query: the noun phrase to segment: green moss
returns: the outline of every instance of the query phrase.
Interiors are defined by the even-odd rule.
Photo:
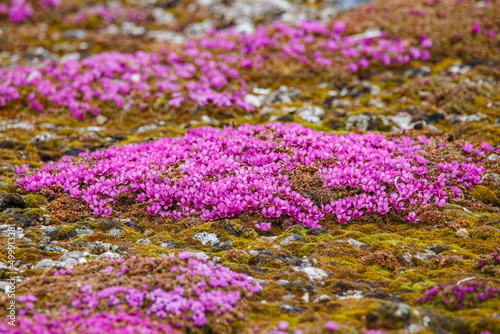
[[[50,234],[53,239],[59,241],[66,240],[77,237],[77,232],[74,230],[79,226],[76,224],[72,224],[70,225],[64,225],[60,227],[55,230]]]
[[[125,240],[135,242],[143,237],[141,234],[135,231],[127,226],[123,226],[123,232],[120,236],[119,238]]]
[[[45,251],[30,247],[28,248],[19,248],[16,252],[16,259],[20,261],[24,264],[35,264],[43,259],[51,259],[56,260],[62,255],[59,253]]]
[[[47,205],[48,202],[46,198],[43,196],[41,195],[31,194],[24,197],[28,208],[39,208],[42,206]]]
[[[471,195],[476,199],[486,204],[489,204],[497,206],[500,205],[500,201],[498,197],[496,196],[495,192],[491,190],[487,187],[482,185],[475,185],[470,191]]]
[[[35,208],[31,209],[27,209],[23,210],[23,215],[30,218],[35,219],[40,219],[45,215],[51,216],[50,212],[47,210],[38,208]]]

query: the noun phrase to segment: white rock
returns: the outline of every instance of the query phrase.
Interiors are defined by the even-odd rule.
[[[315,303],[319,303],[326,302],[331,300],[333,299],[329,296],[325,294],[320,294],[312,297],[312,302]]]
[[[459,229],[456,233],[456,236],[460,238],[467,239],[469,237],[469,233],[468,232],[465,228],[463,228]]]
[[[262,106],[264,98],[266,97],[262,96],[259,96],[251,94],[247,94],[245,97],[245,102],[253,106],[258,108]]]
[[[320,280],[324,279],[328,277],[328,274],[323,270],[318,268],[312,267],[304,267],[306,268],[295,267],[294,270],[296,271],[300,271],[306,273],[311,281],[316,280]]]
[[[99,257],[104,258],[119,258],[120,256],[120,255],[116,253],[111,251],[106,251],[108,252],[105,252],[99,255]]]
[[[49,269],[58,266],[60,266],[60,262],[49,259],[43,259],[37,263],[33,268],[34,269]]]
[[[354,247],[359,249],[360,247],[364,245],[365,244],[361,242],[351,238],[350,238],[346,240],[348,241],[347,242],[353,246]]]
[[[194,238],[198,240],[204,245],[209,244],[211,245],[218,244],[220,241],[216,233],[201,232],[194,235]]]
[[[317,123],[321,122],[321,117],[325,116],[325,111],[321,108],[317,106],[308,106],[302,108],[298,110],[298,115],[302,118],[308,122],[313,123]]]

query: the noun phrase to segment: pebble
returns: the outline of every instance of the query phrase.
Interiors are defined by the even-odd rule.
[[[459,229],[456,233],[456,236],[463,239],[467,239],[469,237],[469,233],[468,232],[465,228],[463,228]]]

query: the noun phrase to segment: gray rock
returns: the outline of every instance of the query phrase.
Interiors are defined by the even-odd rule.
[[[287,236],[280,242],[281,247],[282,246],[285,247],[295,242],[306,242],[306,239],[300,235],[296,234],[291,234]]]
[[[119,258],[120,256],[120,255],[114,252],[110,251],[107,251],[99,255],[100,258]]]
[[[206,232],[200,232],[196,234],[195,233],[194,238],[198,240],[204,245],[209,244],[213,246],[214,245],[219,243],[221,241],[220,240],[217,235],[218,234]]]
[[[47,141],[51,140],[53,137],[54,136],[50,133],[47,132],[42,134],[36,135],[30,140],[29,144],[36,147],[39,147],[47,143]]]
[[[87,34],[87,30],[83,29],[73,29],[71,30],[66,30],[64,33],[64,38],[66,39],[75,38],[80,39],[84,38]]]
[[[151,244],[151,240],[147,238],[142,238],[137,241],[136,242],[136,243],[141,244],[148,245],[146,244]]]
[[[119,228],[113,228],[109,230],[108,231],[107,233],[115,237],[119,237],[123,232],[123,229]]]
[[[69,268],[73,268],[75,265],[87,263],[87,261],[83,253],[78,251],[72,251],[72,252],[65,254],[60,258],[58,262],[59,262],[61,267]]]
[[[425,250],[423,251],[418,253],[414,255],[415,257],[416,258],[420,260],[425,262],[429,260],[431,258],[436,257],[436,253],[433,251],[429,250]]]
[[[359,249],[360,247],[364,245],[365,244],[361,242],[351,238],[347,239],[346,241],[354,247]]]
[[[458,238],[467,239],[469,237],[469,233],[468,232],[465,228],[463,228],[459,229],[456,233],[456,235]]]
[[[37,264],[33,266],[33,269],[39,269],[43,270],[48,269],[55,267],[60,266],[60,262],[49,259],[41,259]]]
[[[77,236],[80,237],[91,235],[95,232],[91,229],[87,227],[80,227],[82,228],[77,228],[73,231],[75,231]]]
[[[5,194],[7,195],[3,195],[0,199],[0,207],[2,211],[8,208],[18,208],[23,209],[27,206],[25,199],[21,196],[17,194]]]
[[[448,250],[451,246],[448,245],[432,244],[426,247],[426,248],[436,253],[437,254],[439,254]]]
[[[282,297],[281,300],[282,301],[290,301],[295,299],[294,295],[286,295]]]
[[[353,129],[363,130],[367,129],[371,120],[371,116],[364,114],[359,114],[357,115],[353,115],[349,116],[345,122],[344,126],[345,130],[349,131]]]
[[[401,129],[411,129],[413,128],[412,123],[412,116],[407,112],[400,112],[395,115],[388,116],[387,118],[394,123]]]
[[[285,304],[283,304],[279,306],[281,312],[287,314],[300,314],[305,310],[302,308],[298,308]]]
[[[299,90],[294,88],[290,88],[285,86],[281,86],[278,90],[275,91],[270,94],[264,99],[264,103],[268,104],[283,103],[291,103],[302,95],[302,92]]]
[[[179,246],[178,244],[171,240],[167,240],[167,241],[160,244],[161,247],[166,248],[178,248]]]
[[[312,123],[319,123],[324,116],[325,115],[325,111],[321,108],[317,106],[307,106],[300,108],[297,112],[297,114],[306,121]]]
[[[327,278],[328,274],[323,270],[319,268],[311,267],[307,267],[303,268],[299,267],[294,267],[293,270],[298,271],[300,271],[306,273],[311,281],[322,280]]]
[[[319,295],[314,295],[311,299],[312,303],[322,303],[327,302],[332,300],[332,298],[326,294],[317,294]]]
[[[277,281],[277,284],[280,286],[287,286],[290,282],[287,280],[281,279]]]
[[[197,258],[202,259],[208,260],[209,258],[209,256],[204,252],[188,252],[190,251],[186,252],[189,253],[193,255]]]

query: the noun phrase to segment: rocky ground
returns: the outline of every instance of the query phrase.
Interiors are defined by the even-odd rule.
[[[182,266],[180,259],[170,259],[167,254],[189,253],[253,278],[263,289],[244,288],[244,297],[223,318],[211,315],[203,326],[192,326],[186,318],[178,318],[183,332],[218,333],[288,332],[329,333],[326,322],[336,321],[339,333],[364,333],[372,329],[390,333],[500,333],[500,151],[500,3],[496,1],[421,1],[383,0],[361,5],[350,11],[351,1],[262,1],[258,0],[134,1],[92,2],[70,0],[52,11],[33,1],[34,14],[24,22],[12,25],[7,15],[0,14],[0,71],[20,65],[38,66],[46,60],[80,59],[106,51],[159,53],[163,50],[182,50],[186,41],[203,36],[212,29],[234,28],[239,32],[255,32],[258,24],[269,25],[276,19],[293,25],[302,19],[347,22],[347,36],[387,31],[410,46],[422,33],[433,40],[430,60],[419,59],[400,66],[376,66],[352,73],[346,69],[348,62],[339,55],[328,70],[312,70],[274,61],[260,69],[241,73],[248,82],[246,101],[256,109],[252,112],[233,107],[195,106],[190,104],[177,108],[153,101],[146,109],[132,108],[126,111],[111,105],[100,113],[76,120],[65,107],[50,105],[40,112],[28,108],[26,100],[10,102],[0,107],[0,287],[0,304],[8,306],[8,278],[15,277],[19,311],[55,314],[86,284],[94,284],[95,289],[118,285],[139,288],[143,284],[192,284],[173,274],[172,266]],[[267,124],[272,122],[299,123],[310,129],[343,135],[370,131],[391,138],[422,136],[457,149],[445,159],[458,158],[466,141],[479,148],[484,141],[496,147],[473,162],[485,167],[481,184],[463,189],[464,197],[450,198],[443,207],[428,207],[419,211],[420,222],[413,224],[397,216],[381,215],[342,224],[334,218],[326,218],[317,229],[276,219],[269,230],[256,228],[263,217],[246,213],[205,222],[195,215],[176,220],[149,214],[144,203],[119,202],[111,217],[94,215],[86,202],[55,186],[29,192],[15,181],[50,162],[79,157],[79,153],[102,151],[109,147],[152,142],[164,137],[180,137],[193,128]],[[135,20],[127,20],[122,12],[112,17],[95,15],[99,4],[108,8],[129,8]],[[298,171],[295,181],[317,182],[318,171]],[[118,258],[128,266],[115,278],[102,271],[116,272]],[[15,262],[9,258],[9,238],[15,235]],[[330,198],[343,198],[345,189],[327,189]],[[152,320],[177,328],[170,318],[157,317]],[[37,298],[29,308],[31,301],[21,300],[23,295]],[[314,191],[324,190],[320,176]],[[455,288],[467,287],[463,293]]]

